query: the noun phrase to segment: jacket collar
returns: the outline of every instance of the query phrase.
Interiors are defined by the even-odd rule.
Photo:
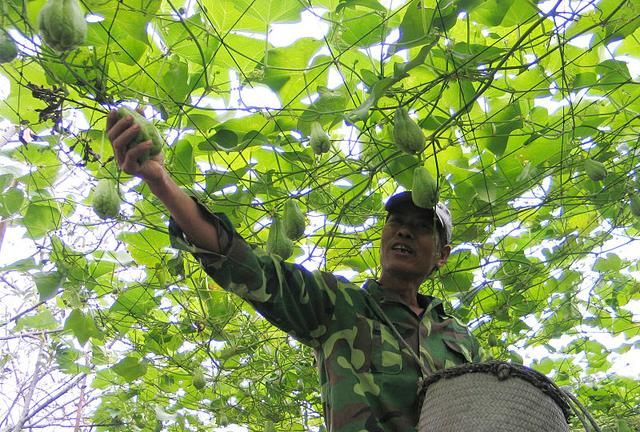
[[[379,303],[393,302],[405,304],[399,295],[393,291],[384,289],[377,280],[370,279],[365,282],[363,288]],[[418,305],[426,311],[430,309],[435,309],[438,315],[442,317],[448,316],[444,309],[442,300],[432,296],[424,295],[418,292],[417,297]]]

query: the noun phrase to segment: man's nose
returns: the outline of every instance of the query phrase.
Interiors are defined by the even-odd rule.
[[[398,229],[396,233],[399,237],[408,238],[413,238],[413,233],[411,227],[406,224],[402,224]]]

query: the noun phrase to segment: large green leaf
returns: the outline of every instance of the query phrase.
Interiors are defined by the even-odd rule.
[[[56,271],[54,272],[43,272],[35,274],[33,276],[38,292],[40,296],[40,301],[45,301],[55,297],[60,287],[64,277],[61,273]]]
[[[141,361],[137,358],[131,356],[127,356],[120,361],[112,367],[112,370],[129,382],[141,377],[147,372],[147,365],[145,361]]]
[[[84,345],[91,338],[98,338],[101,336],[101,332],[97,328],[94,320],[91,316],[84,313],[80,310],[74,309],[67,318],[64,325],[64,330],[70,330],[76,337],[81,345]]]
[[[25,212],[23,219],[23,223],[30,237],[35,238],[39,238],[44,236],[54,230],[59,228],[61,220],[61,214],[55,203],[52,205],[45,202],[40,204],[34,203],[29,204]]]

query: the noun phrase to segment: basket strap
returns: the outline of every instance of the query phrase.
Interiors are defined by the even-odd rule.
[[[601,430],[593,417],[586,408],[573,394],[568,391],[561,389],[561,391],[566,398],[568,399],[569,405],[573,405],[574,412],[581,422],[587,432],[601,432]]]
[[[421,393],[424,379],[430,374],[424,364],[424,363],[412,348],[402,336],[391,321],[383,311],[379,304],[371,296],[365,289],[364,289],[369,305],[379,317],[383,319],[386,324],[391,328],[395,336],[400,342],[410,353],[419,366],[422,374],[422,376],[419,380],[418,393]]]

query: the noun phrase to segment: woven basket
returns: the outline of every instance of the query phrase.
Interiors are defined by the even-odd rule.
[[[561,390],[545,376],[529,368],[502,362],[469,364],[441,371],[427,378],[423,385],[424,399],[418,428],[419,432],[564,432],[569,431],[567,419],[571,412]]]

